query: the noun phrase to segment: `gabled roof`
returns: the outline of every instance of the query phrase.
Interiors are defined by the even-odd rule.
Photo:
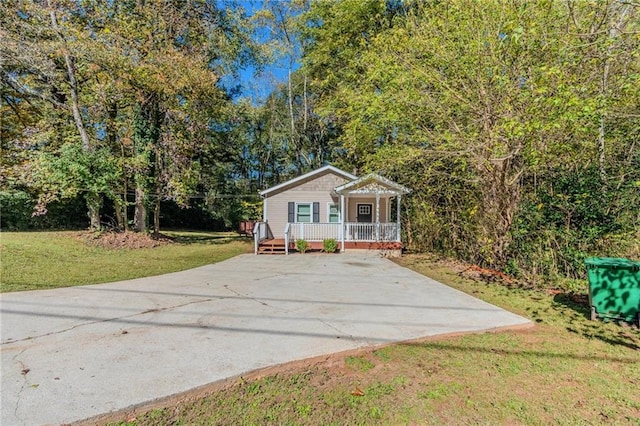
[[[260,196],[265,196],[272,192],[291,186],[293,186],[297,184],[315,176],[319,176],[324,174],[328,172],[332,172],[347,179],[352,180],[356,180],[357,176],[349,173],[330,165],[325,166],[292,179],[284,182],[260,192]]]
[[[385,192],[389,191],[399,194],[406,194],[412,191],[411,190],[399,184],[381,176],[375,173],[371,173],[369,174],[335,188],[336,193],[352,192],[372,184],[376,184],[388,188]],[[370,192],[374,193],[377,191],[373,188]]]

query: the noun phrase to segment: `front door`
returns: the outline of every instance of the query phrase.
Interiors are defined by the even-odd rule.
[[[357,204],[357,216],[356,218],[357,222],[364,223],[372,223],[372,204]]]
[[[356,221],[359,223],[363,223],[363,225],[357,225],[355,235],[356,240],[360,240],[367,241],[373,239],[373,229],[372,225],[364,225],[365,223],[370,224],[372,223],[372,203],[365,204],[358,203],[356,206],[357,212]]]

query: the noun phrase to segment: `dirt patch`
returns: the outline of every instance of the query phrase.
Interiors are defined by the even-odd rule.
[[[589,298],[588,294],[584,294],[572,292],[565,292],[561,290],[551,289],[546,292],[553,296],[555,301],[565,304],[570,306],[571,304],[583,307],[588,309],[590,306]]]
[[[98,232],[100,233],[87,232],[79,234],[78,238],[82,240],[85,244],[93,247],[97,247],[109,249],[133,249],[152,248],[173,243],[174,241],[170,238],[161,234],[157,236],[145,233],[140,233],[127,231],[125,232]]]
[[[501,271],[482,267],[478,265],[467,263],[463,261],[449,258],[441,258],[435,255],[423,255],[421,254],[417,257],[405,256],[401,262],[396,262],[404,266],[414,264],[411,262],[416,262],[424,264],[425,262],[445,268],[453,272],[460,277],[470,279],[479,282],[498,284],[508,288],[532,289],[536,287],[533,283],[518,279]]]

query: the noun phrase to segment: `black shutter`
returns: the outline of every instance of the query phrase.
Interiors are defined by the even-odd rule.
[[[320,222],[319,211],[319,202],[314,202],[313,205],[313,221],[314,223],[318,223]]]
[[[295,203],[293,202],[288,202],[288,222],[290,223],[294,223],[295,221]]]

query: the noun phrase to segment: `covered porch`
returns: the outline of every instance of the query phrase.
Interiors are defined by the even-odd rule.
[[[376,174],[370,174],[335,188],[332,197],[339,202],[330,208],[334,210],[328,213],[329,222],[287,222],[284,241],[286,251],[295,248],[295,241],[301,239],[309,242],[313,248],[321,248],[322,241],[326,239],[335,239],[339,244],[341,251],[357,248],[374,249],[392,249],[396,250],[402,248],[401,239],[401,197],[410,191],[405,187]]]

